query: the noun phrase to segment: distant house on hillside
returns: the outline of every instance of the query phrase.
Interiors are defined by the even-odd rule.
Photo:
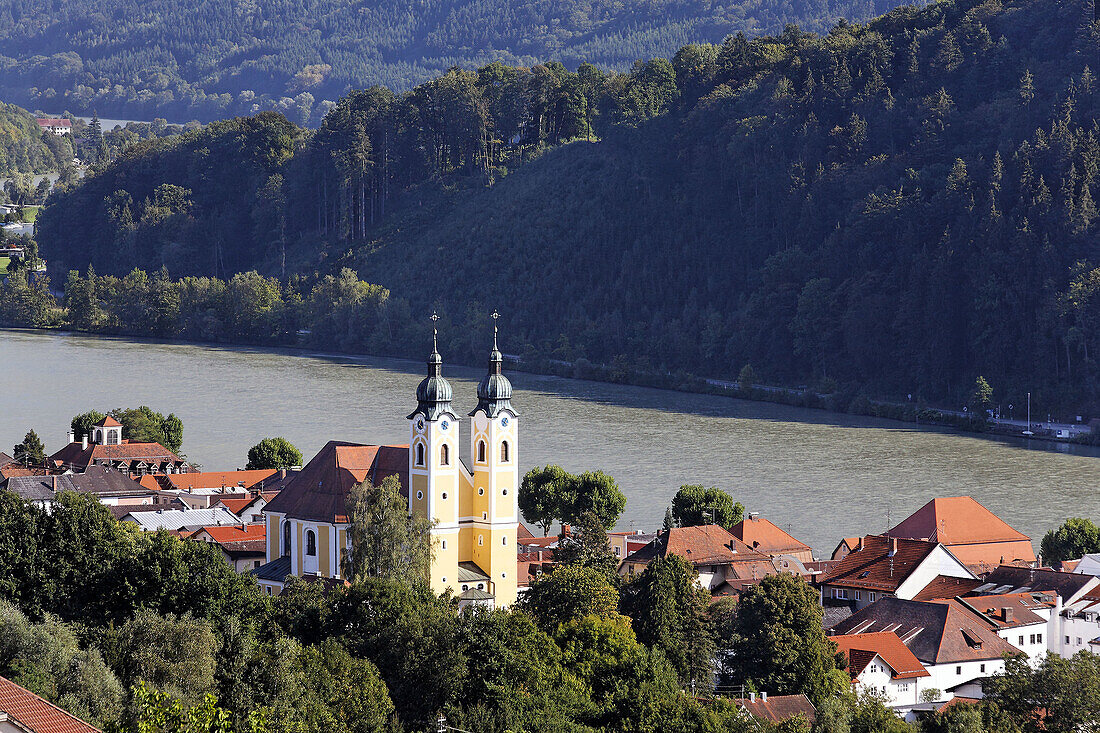
[[[792,557],[802,563],[809,563],[814,561],[811,547],[793,537],[768,520],[753,512],[730,530],[732,535],[754,550],[773,558]]]
[[[260,523],[225,526],[208,526],[198,529],[190,536],[191,540],[216,544],[229,564],[239,572],[250,571],[260,567],[264,563],[266,556],[266,524]]]
[[[41,131],[50,133],[56,136],[62,136],[72,134],[72,123],[69,119],[61,118],[37,118],[36,121]]]
[[[733,701],[741,711],[756,720],[774,723],[780,723],[800,715],[810,724],[814,723],[816,715],[816,709],[806,696],[801,694],[778,696],[770,696],[765,692],[760,693],[752,693],[749,697],[736,699]]]
[[[26,689],[3,677],[0,677],[0,733],[101,733],[98,729],[86,723]]]
[[[92,427],[92,436],[82,436],[79,441],[71,430],[68,445],[49,457],[48,464],[61,471],[83,473],[92,465],[111,468],[135,478],[147,475],[186,473],[193,469],[184,460],[157,442],[133,442],[123,439],[123,426],[112,417],[108,416]]]
[[[1034,564],[1036,558],[1030,538],[1010,526],[970,496],[933,499],[885,534],[890,537],[926,540],[944,545],[959,560],[978,573],[988,572],[1000,566],[1019,562]]]
[[[891,632],[877,631],[877,632],[844,634],[831,637],[840,652],[844,653],[848,660],[848,670],[854,688],[862,692],[870,692],[884,697],[886,704],[892,707],[919,704],[921,690],[934,687],[928,680],[931,676],[920,661],[905,645],[897,635]]]

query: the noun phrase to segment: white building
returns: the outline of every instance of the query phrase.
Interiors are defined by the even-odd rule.
[[[868,633],[856,633],[831,637],[838,647],[848,658],[848,670],[857,691],[873,693],[883,698],[888,706],[897,709],[908,709],[920,702],[920,695],[923,690],[932,688],[931,675],[894,632],[872,632]]]

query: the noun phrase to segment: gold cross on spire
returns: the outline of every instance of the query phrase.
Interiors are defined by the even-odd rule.
[[[437,324],[439,317],[436,312],[433,312],[429,319],[433,321],[433,352],[438,352],[437,343]]]
[[[495,308],[490,317],[493,319],[494,339],[493,349],[498,351],[497,340],[498,326],[497,322],[500,317],[500,315]]]

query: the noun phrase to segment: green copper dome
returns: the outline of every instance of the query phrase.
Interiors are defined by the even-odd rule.
[[[502,372],[502,355],[494,342],[494,347],[490,355],[489,370],[479,383],[477,388],[478,406],[469,414],[472,415],[479,411],[484,411],[488,417],[495,418],[500,412],[507,410],[513,414],[517,414],[511,405],[512,387],[509,380]]]
[[[442,358],[435,348],[427,360],[428,374],[418,385],[416,393],[418,404],[417,408],[407,418],[412,419],[419,414],[423,415],[429,420],[434,420],[445,414],[454,417],[451,405],[453,397],[453,391],[451,385],[442,375]]]

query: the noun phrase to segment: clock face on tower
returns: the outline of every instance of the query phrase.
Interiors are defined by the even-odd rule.
[[[416,430],[422,432],[424,428],[424,422],[422,418],[419,418],[416,422]]]
[[[441,422],[441,427],[443,431],[447,431],[449,427],[449,421],[445,420]]]
[[[509,417],[506,416],[502,417],[501,422],[502,427],[507,427],[509,423]]]

